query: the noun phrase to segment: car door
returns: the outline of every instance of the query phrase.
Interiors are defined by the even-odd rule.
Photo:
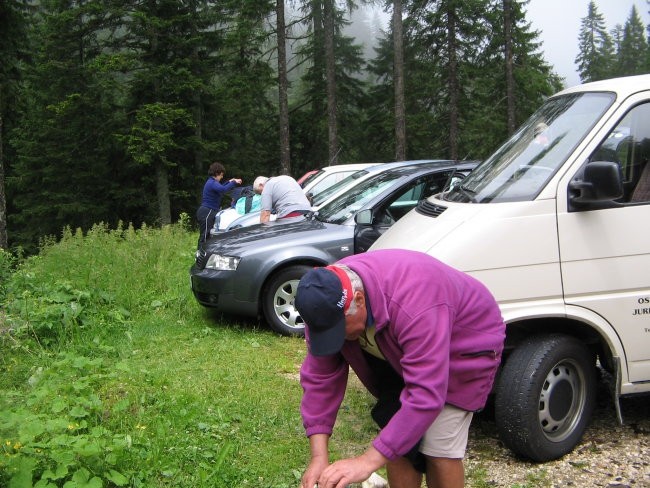
[[[650,218],[650,100],[638,102],[632,106],[589,158],[589,161],[611,161],[619,164],[623,182],[623,197],[605,208],[598,208],[581,211],[558,212],[558,224],[562,279],[566,303],[594,311],[612,325],[623,343],[630,382],[650,381],[650,230],[647,224]]]
[[[355,253],[366,252],[375,241],[398,220],[411,210],[416,207],[419,201],[442,191],[449,180],[454,171],[450,169],[421,176],[408,182],[393,192],[370,210],[371,217],[369,223],[365,224],[359,223],[355,224],[354,247]]]

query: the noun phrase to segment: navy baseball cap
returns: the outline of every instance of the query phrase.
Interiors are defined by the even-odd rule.
[[[301,279],[298,286],[294,303],[309,330],[310,348],[311,353],[316,356],[330,355],[339,352],[345,342],[345,313],[349,308],[353,295],[351,283],[346,272],[335,266],[329,266],[311,269]]]

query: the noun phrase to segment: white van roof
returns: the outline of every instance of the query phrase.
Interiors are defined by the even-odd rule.
[[[650,89],[650,73],[644,75],[640,75],[616,78],[586,83],[568,88],[558,93],[554,96],[573,93],[605,91],[609,92],[613,92],[617,94],[617,98],[626,98],[631,95],[638,92]]]

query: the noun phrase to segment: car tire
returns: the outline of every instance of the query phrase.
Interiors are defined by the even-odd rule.
[[[270,279],[264,289],[262,299],[262,306],[264,317],[269,326],[275,331],[286,336],[304,336],[304,329],[305,325],[294,305],[296,291],[300,278],[313,267],[304,265],[294,265],[283,269],[274,274]]]
[[[544,462],[556,459],[571,451],[579,442],[590,420],[595,405],[597,376],[595,355],[581,342],[571,336],[556,334],[529,337],[513,351],[507,359],[501,372],[495,393],[495,419],[498,432],[503,443],[517,455],[538,462]]]

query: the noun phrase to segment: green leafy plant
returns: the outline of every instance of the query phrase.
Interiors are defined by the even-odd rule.
[[[18,402],[15,395],[7,396],[0,406],[0,440],[2,440],[0,468],[0,481],[3,486],[33,486],[39,488],[51,488],[62,486],[69,488],[100,488],[108,483],[117,486],[125,486],[133,473],[123,474],[120,470],[133,443],[132,437],[127,433],[118,433],[102,425],[105,405],[97,393],[98,387],[111,378],[112,374],[105,366],[101,358],[94,359],[66,354],[46,368],[38,368],[28,380],[29,386],[22,401]]]

